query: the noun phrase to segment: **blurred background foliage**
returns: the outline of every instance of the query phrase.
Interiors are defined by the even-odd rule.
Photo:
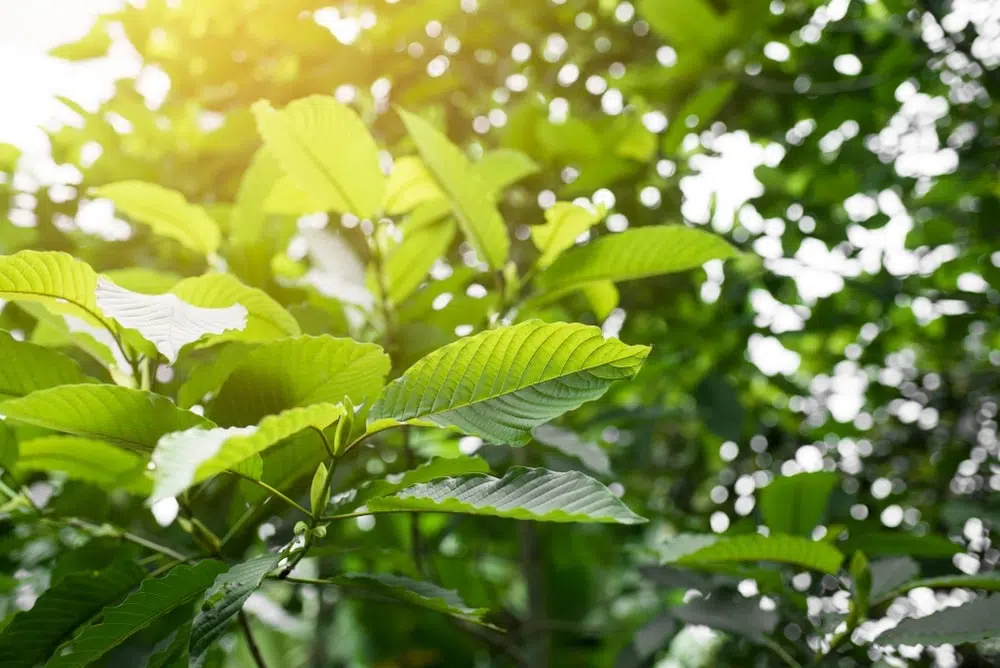
[[[249,106],[262,97],[279,106],[310,93],[330,93],[360,110],[382,145],[398,156],[414,151],[392,106],[429,113],[475,159],[497,149],[516,149],[540,168],[506,192],[501,208],[522,254],[530,227],[554,201],[585,197],[611,212],[597,235],[679,219],[723,234],[750,257],[686,274],[632,282],[618,295],[582,294],[534,307],[540,317],[596,323],[629,342],[654,344],[640,377],[561,420],[558,426],[597,446],[583,466],[624,492],[631,508],[654,521],[638,528],[536,526],[526,560],[518,528],[507,522],[439,517],[422,519],[435,579],[475,604],[503,611],[507,649],[524,650],[523,666],[767,666],[806,661],[849,609],[845,580],[762,570],[754,583],[742,577],[695,577],[647,567],[649,550],[679,532],[751,533],[764,523],[761,498],[777,478],[803,472],[831,471],[829,504],[817,487],[777,498],[803,510],[818,496],[817,520],[803,530],[878,557],[911,556],[926,575],[991,572],[1000,558],[990,532],[1000,513],[997,411],[1000,350],[997,111],[1000,11],[990,0],[536,0],[411,0],[335,3],[324,0],[145,0],[100,16],[83,38],[52,51],[70,62],[121,56],[136,66],[97,107],[64,98],[68,121],[50,129],[51,161],[44,171],[21,159],[14,146],[0,145],[0,254],[27,248],[66,250],[102,271],[139,267],[194,276],[206,260],[123,222],[89,188],[136,178],[179,190],[227,226],[241,180],[259,144]],[[288,600],[260,599],[253,611],[264,652],[276,665],[429,666],[503,665],[503,651],[430,615],[376,602],[344,601],[303,588]],[[294,217],[270,219],[268,239],[226,248],[230,271],[288,305],[307,331],[345,333],[352,327],[335,301],[276,280],[301,268]],[[827,659],[831,665],[992,665],[985,647],[894,650],[864,644],[895,618],[935,609],[962,593],[916,591],[886,607]],[[381,520],[349,529],[325,556],[344,569],[407,570],[404,525]],[[3,532],[4,611],[13,611],[58,568],[53,540]],[[454,328],[486,313],[474,298],[459,295],[445,310],[414,305],[401,344],[404,360],[455,337]],[[111,504],[80,482],[62,486],[54,503],[126,524],[152,521],[141,508]],[[0,328],[32,332],[32,315],[9,304],[0,315]],[[775,619],[740,605],[740,595],[777,594]],[[535,462],[557,469],[581,466],[554,447],[533,450]],[[436,434],[417,443],[423,454],[475,446]],[[685,592],[709,588],[716,608],[692,610]],[[463,288],[472,278],[458,271],[429,296]],[[396,470],[395,452],[387,450],[367,465]],[[485,174],[518,166],[495,155]],[[510,453],[486,445],[481,453],[500,460]],[[249,661],[238,644],[231,665]],[[461,265],[458,242],[448,253]]]

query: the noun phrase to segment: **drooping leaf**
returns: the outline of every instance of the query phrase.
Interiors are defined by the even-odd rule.
[[[125,328],[135,330],[145,339],[154,344],[156,350],[172,364],[176,361],[182,347],[211,334],[220,334],[229,330],[244,330],[247,323],[247,309],[238,303],[224,308],[205,308],[191,305],[174,294],[150,295],[133,292],[116,285],[105,277],[99,277],[96,295],[97,304],[104,316],[117,322]]]
[[[531,429],[604,394],[613,381],[634,377],[648,352],[648,347],[627,345],[616,339],[605,339],[599,328],[567,323],[547,324],[534,320],[462,339],[435,351],[418,362],[401,377],[386,387],[372,408],[368,422],[389,418],[401,421],[417,419],[432,421],[441,426],[453,426],[496,443],[524,444],[529,440]]]
[[[179,282],[170,292],[187,303],[197,307],[220,309],[238,305],[246,309],[247,315],[245,328],[229,331],[218,336],[209,337],[212,344],[230,340],[253,341],[267,341],[300,334],[300,328],[292,315],[263,290],[247,286],[230,274],[220,273],[210,273],[199,276],[187,278]]]
[[[265,143],[284,169],[308,194],[326,209],[355,214],[362,218],[371,218],[380,210],[387,181],[378,162],[378,148],[364,123],[356,113],[329,96],[314,95],[291,102],[282,111],[275,110],[265,101],[257,102],[253,107],[258,129]]]
[[[135,495],[148,495],[152,487],[151,481],[145,474],[148,457],[123,449],[102,441],[74,436],[47,436],[22,441],[19,445],[18,471],[58,471],[64,473],[70,478],[93,483],[107,490],[123,489]]]
[[[218,561],[204,560],[193,566],[181,565],[175,567],[162,577],[145,579],[137,590],[129,596],[119,605],[105,609],[101,621],[86,628],[72,642],[68,651],[53,658],[47,665],[52,668],[75,668],[89,665],[126,640],[131,636],[185,604],[190,604],[210,586],[217,575],[225,570],[225,565]]]
[[[151,450],[163,434],[190,428],[212,426],[210,421],[194,413],[179,408],[164,396],[145,391],[118,386],[99,384],[62,385],[37,391],[25,397],[4,402],[2,411],[8,418],[55,431],[91,439],[114,442],[142,451]]]
[[[532,226],[531,231],[532,240],[541,253],[536,263],[540,270],[550,266],[562,252],[571,247],[581,235],[603,219],[605,212],[601,209],[592,211],[571,202],[558,202],[544,211],[545,224]]]
[[[612,281],[595,281],[581,286],[581,292],[590,305],[593,312],[598,321],[602,321],[607,318],[618,305],[620,297],[619,290]]]
[[[372,511],[407,510],[418,512],[443,512],[482,515],[548,522],[587,522],[635,524],[647,521],[634,513],[602,484],[578,471],[558,472],[522,467],[513,467],[501,478],[480,474],[457,476],[414,485],[389,496],[372,499],[367,504]]]
[[[0,256],[0,299],[39,302],[50,312],[60,315],[68,314],[83,319],[91,325],[109,326],[98,310],[95,299],[98,276],[90,266],[64,252],[24,250],[9,256]]]
[[[496,197],[506,188],[521,180],[538,172],[540,167],[529,157],[518,151],[510,149],[497,149],[485,153],[480,160],[473,164],[473,170],[486,187],[488,193]]]
[[[69,574],[42,593],[29,610],[18,613],[0,633],[0,665],[12,668],[31,668],[49,658],[62,643],[69,639],[76,629],[87,622],[104,607],[115,603],[127,594],[143,577],[143,570],[130,559],[120,559],[104,569],[96,571],[90,570]]]
[[[234,565],[225,572],[217,576],[213,584],[205,593],[205,599],[193,622],[190,639],[190,653],[193,662],[197,664],[214,641],[222,635],[230,622],[241,610],[245,602],[260,585],[264,577],[276,567],[281,558],[281,554],[268,554]]]
[[[825,512],[829,497],[838,480],[837,474],[832,472],[813,472],[775,478],[759,495],[759,503],[766,525],[775,533],[798,535],[809,535],[814,528],[819,525]]]
[[[767,561],[791,564],[831,574],[838,572],[844,554],[828,543],[795,536],[779,535],[764,536],[757,534],[723,536],[682,534],[664,544],[661,549],[660,558],[662,564],[672,564],[697,567],[709,567],[714,564]]]
[[[331,336],[299,336],[260,345],[228,376],[211,405],[209,415],[222,426],[238,426],[257,423],[262,417],[290,408],[318,403],[338,403],[348,396],[356,406],[370,400],[381,390],[390,367],[389,359],[379,346]]]
[[[995,594],[955,607],[947,608],[920,618],[908,618],[903,620],[895,627],[879,635],[874,642],[881,645],[928,645],[935,646],[945,644],[955,645],[1000,638],[1000,595]]]
[[[386,185],[384,208],[386,214],[397,215],[408,212],[422,204],[443,198],[444,194],[421,160],[415,156],[405,156],[395,160]]]
[[[732,258],[738,252],[721,237],[701,230],[678,225],[663,225],[631,229],[602,237],[585,245],[566,250],[538,279],[539,286],[546,291],[558,293],[595,281],[606,280],[617,282],[689,270],[700,266],[710,260]]]
[[[333,496],[332,505],[337,512],[345,512],[361,506],[371,499],[389,495],[416,484],[442,478],[474,473],[485,473],[489,471],[489,464],[480,457],[470,457],[463,456],[450,458],[434,458],[409,471],[389,475],[382,479],[369,482],[357,488]]]
[[[0,330],[0,401],[14,397],[21,397],[37,390],[64,384],[79,384],[93,381],[80,368],[76,361],[54,350],[30,343],[15,340],[7,331]]]
[[[606,452],[595,443],[583,440],[580,436],[573,432],[550,425],[540,425],[533,430],[533,435],[536,440],[543,444],[553,448],[566,455],[577,459],[592,471],[601,475],[611,475],[610,461]]]
[[[482,617],[489,611],[484,608],[473,608],[467,605],[455,591],[445,589],[433,583],[401,576],[380,573],[374,574],[351,573],[334,578],[333,582],[349,589],[361,590],[395,599],[426,609],[460,618],[475,623],[481,623]]]
[[[427,168],[452,203],[459,226],[480,259],[493,269],[501,269],[508,255],[510,243],[506,226],[494,202],[486,184],[477,176],[468,158],[440,132],[420,116],[401,110],[399,112],[407,131],[415,143]]]
[[[188,203],[182,194],[159,185],[140,181],[131,180],[112,183],[94,189],[94,196],[110,199],[114,204],[116,209],[136,222],[149,226],[155,234],[176,240],[194,252],[207,256],[216,254],[221,241],[221,233],[215,220],[202,207]]]
[[[264,417],[257,426],[206,429],[195,428],[164,435],[159,441],[152,455],[152,460],[156,467],[153,472],[155,486],[150,502],[154,503],[162,499],[175,496],[190,486],[237,465],[283,440],[309,427],[324,429],[341,417],[344,412],[343,406],[324,403],[318,403],[309,406],[289,409],[277,414]]]

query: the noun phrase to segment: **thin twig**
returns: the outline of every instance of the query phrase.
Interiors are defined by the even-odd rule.
[[[255,639],[247,616],[245,612],[241,610],[238,615],[239,621],[249,649],[252,656],[258,668],[268,668],[267,664]]]
[[[260,487],[273,496],[280,499],[290,506],[298,510],[308,516],[312,516],[309,511],[286,495],[268,484],[262,481],[233,470],[226,470],[230,474],[252,483]]]

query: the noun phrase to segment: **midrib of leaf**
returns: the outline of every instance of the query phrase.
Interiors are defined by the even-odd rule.
[[[39,297],[39,296],[58,301],[60,300],[77,307],[89,315],[102,325],[112,336],[118,342],[118,334],[113,328],[109,326],[103,316],[96,313],[86,306],[71,298],[53,295],[44,292],[17,290],[0,289],[0,292],[13,295],[23,295]],[[122,350],[123,355],[126,352]]]
[[[304,149],[304,153],[308,159],[318,170],[321,174],[326,174],[330,183],[337,192],[347,207],[352,213],[359,210],[339,182],[330,175],[330,172],[313,150],[309,142],[304,140],[295,127],[290,122],[289,125],[295,138]],[[275,111],[274,113],[283,113]]]

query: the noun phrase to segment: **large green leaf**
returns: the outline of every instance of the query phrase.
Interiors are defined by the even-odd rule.
[[[830,544],[795,536],[779,535],[765,536],[757,534],[726,536],[681,534],[661,547],[660,556],[661,563],[697,567],[710,567],[714,564],[766,561],[791,564],[831,574],[837,572],[843,560],[843,554]]]
[[[442,199],[444,194],[419,158],[415,156],[405,156],[395,160],[386,186],[384,208],[386,214],[397,215],[408,212],[420,205],[435,200]]]
[[[267,554],[235,565],[217,577],[212,585],[205,593],[205,599],[193,622],[190,639],[190,654],[193,662],[198,662],[213,642],[223,634],[230,621],[240,612],[245,602],[260,585],[264,577],[276,567],[282,556],[278,554]]]
[[[334,496],[331,500],[331,504],[339,513],[362,506],[371,499],[389,495],[416,484],[427,482],[441,478],[474,473],[486,473],[490,470],[488,463],[480,457],[463,457],[435,458],[411,470],[395,474],[391,474],[382,479],[369,482],[356,489],[352,489]]]
[[[222,426],[237,426],[254,424],[265,416],[290,408],[318,403],[338,403],[348,396],[357,406],[371,400],[381,389],[390,367],[389,359],[379,346],[331,336],[300,336],[260,345],[228,376],[211,405],[209,415]]]
[[[429,610],[453,616],[478,624],[488,610],[484,608],[473,608],[467,605],[455,591],[445,589],[433,583],[401,576],[386,574],[374,574],[353,573],[335,577],[332,582],[350,590],[358,590],[394,599]]]
[[[780,619],[777,611],[761,609],[759,597],[747,598],[737,595],[727,595],[720,592],[708,598],[696,598],[685,604],[671,608],[670,612],[677,618],[686,624],[707,626],[714,629],[746,637],[756,641],[773,632]]]
[[[68,651],[55,657],[47,664],[47,668],[75,668],[90,665],[133,635],[185,604],[190,604],[210,586],[217,575],[225,570],[225,565],[218,561],[206,560],[192,566],[184,565],[176,566],[163,577],[145,579],[138,589],[117,606],[105,609],[101,621],[86,628],[73,640]]]
[[[230,274],[220,273],[210,273],[199,276],[183,279],[170,291],[189,304],[205,308],[223,308],[238,304],[247,310],[246,328],[211,337],[207,343],[216,343],[228,340],[267,341],[300,334],[300,328],[293,316],[263,290],[247,286]]]
[[[363,218],[372,218],[381,208],[386,182],[378,160],[378,148],[364,123],[354,111],[328,96],[314,95],[294,101],[280,111],[275,110],[264,100],[252,106],[259,131],[265,143],[287,173],[314,199],[324,208],[354,214]]]
[[[985,598],[980,598],[960,606],[945,609],[920,618],[910,618],[902,620],[897,626],[879,635],[875,640],[876,645],[930,645],[935,646],[945,644],[955,645],[982,641],[1000,637],[1000,595],[995,594]]]
[[[168,399],[155,393],[112,385],[96,384],[78,384],[61,386],[40,390],[25,397],[6,401],[0,410],[10,419],[72,435],[117,443],[143,451],[151,450],[163,434],[190,428],[212,426],[210,421],[192,412],[179,408]]]
[[[918,535],[910,533],[886,531],[852,531],[845,540],[838,542],[838,546],[846,553],[861,551],[868,556],[905,556],[935,558],[946,558],[963,551],[962,546],[941,535]]]
[[[230,216],[229,232],[232,240],[238,243],[250,243],[256,241],[264,234],[267,215],[265,204],[275,184],[283,174],[280,164],[268,147],[262,147],[257,150],[242,177]]]
[[[65,384],[77,384],[86,383],[92,380],[83,373],[76,361],[54,350],[33,344],[16,340],[6,331],[0,329],[0,401],[13,397],[22,397],[34,391]]]
[[[891,584],[895,586],[891,589],[884,587],[877,597],[873,587],[872,595],[873,604],[878,604],[917,588],[944,589],[978,589],[994,592],[1000,592],[1000,573],[992,572],[969,575],[965,574],[940,576],[920,579],[903,579],[903,575],[915,574],[912,569],[908,572],[902,572],[897,564],[896,579]],[[905,556],[898,560],[907,560]],[[886,561],[896,561],[896,559],[887,560]]]
[[[459,226],[480,259],[493,269],[501,269],[507,259],[510,243],[506,226],[485,184],[477,175],[467,157],[440,132],[427,121],[414,114],[400,110],[400,115],[426,166],[452,203]]]
[[[194,252],[208,256],[217,252],[221,241],[221,233],[215,220],[201,206],[189,204],[182,194],[156,184],[131,180],[112,183],[93,189],[94,196],[111,199],[117,210],[135,221],[149,226],[154,233],[177,241]]]
[[[634,513],[606,487],[597,481],[577,471],[559,472],[515,466],[501,478],[480,474],[457,476],[414,485],[389,496],[372,499],[367,504],[371,511],[408,510],[418,512],[438,512],[459,513],[551,522],[589,522],[635,524],[647,521]]]
[[[309,427],[324,429],[344,415],[343,406],[323,403],[319,403],[304,407],[289,409],[275,415],[267,415],[257,426],[207,429],[198,427],[164,435],[159,441],[152,455],[155,488],[151,497],[151,503],[177,495],[190,486],[237,465],[283,440]]]
[[[135,495],[148,495],[152,488],[151,480],[145,475],[148,457],[123,449],[102,441],[74,436],[45,436],[24,441],[19,444],[17,471],[59,471],[71,478],[92,483],[111,491],[122,489]]]
[[[0,664],[6,668],[31,668],[47,660],[63,642],[68,640],[78,627],[85,624],[106,606],[116,603],[130,591],[143,577],[143,570],[130,559],[122,559],[99,571],[82,571],[68,575],[41,594],[29,610],[18,613],[0,633]]]
[[[777,478],[760,492],[759,503],[765,522],[772,532],[781,534],[808,535],[821,521],[826,509],[828,499],[838,479],[837,473],[829,472],[812,472]]]
[[[601,210],[592,211],[579,205],[568,202],[558,202],[544,211],[545,224],[532,226],[531,231],[532,240],[541,253],[540,257],[536,260],[536,265],[541,269],[548,267],[565,250],[573,246],[577,238],[603,219],[605,212]]]
[[[561,255],[538,279],[539,286],[545,291],[562,292],[599,280],[624,281],[693,269],[712,259],[725,259],[736,256],[738,252],[721,237],[701,230],[678,225],[663,225],[632,229],[602,237],[588,244],[570,249]]]
[[[627,345],[616,339],[605,339],[600,329],[577,324],[556,323],[548,324],[533,320],[506,328],[488,331],[458,341],[435,351],[418,362],[401,377],[386,387],[372,408],[368,422],[389,418],[402,421],[424,418],[442,426],[453,426],[497,443],[523,444],[529,440],[531,429],[604,394],[613,381],[633,378],[649,351],[648,347]]]
[[[66,253],[53,251],[35,251],[25,250],[9,256],[0,256],[0,299],[39,302],[52,312],[61,315],[69,314],[80,318],[92,325],[109,326],[97,307],[95,297],[98,276],[90,266]]]
[[[909,557],[893,557],[874,561],[869,566],[871,577],[871,588],[869,594],[870,601],[878,601],[888,594],[898,589],[918,576],[920,572],[919,563]],[[1000,584],[1000,578],[996,581]]]
[[[637,7],[638,13],[647,21],[654,32],[680,48],[695,51],[713,52],[723,47],[731,36],[729,24],[715,10],[709,0],[687,0],[677,3],[659,2],[655,0],[639,0]]]
[[[251,343],[231,342],[213,349],[209,358],[205,360],[200,360],[191,367],[186,379],[181,385],[178,391],[177,402],[181,407],[188,408],[203,401],[205,397],[217,391],[229,376],[257,346]]]
[[[96,295],[97,304],[104,316],[117,322],[124,328],[135,330],[147,341],[153,344],[158,352],[171,364],[175,363],[182,347],[213,334],[217,335],[230,330],[243,330],[247,323],[247,309],[238,303],[222,308],[205,308],[191,305],[174,294],[151,295],[134,292],[121,287],[104,277],[99,277]]]

